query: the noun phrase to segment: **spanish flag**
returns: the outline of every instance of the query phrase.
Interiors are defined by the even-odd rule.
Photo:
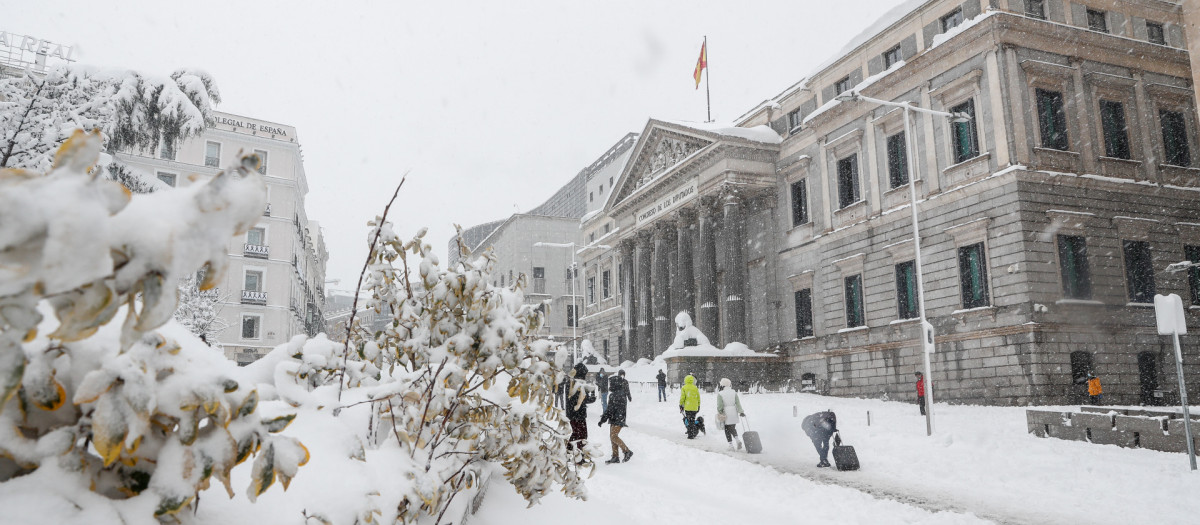
[[[702,45],[702,46],[699,58],[694,71],[694,77],[696,84],[696,89],[698,89],[703,70],[707,68],[706,47],[706,40]]]

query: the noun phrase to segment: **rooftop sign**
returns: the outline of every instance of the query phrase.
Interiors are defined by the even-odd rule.
[[[47,59],[56,59],[68,62],[75,62],[75,49],[70,46],[66,46],[32,36],[16,34],[0,30],[0,61],[10,66],[23,68],[30,67],[39,70],[44,70],[47,65]]]

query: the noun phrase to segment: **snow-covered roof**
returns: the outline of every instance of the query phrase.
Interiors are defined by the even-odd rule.
[[[684,121],[660,120],[662,122],[716,134],[723,137],[731,137],[769,144],[779,144],[783,141],[781,136],[768,126],[762,125],[747,128],[743,127],[738,127],[732,123],[709,122],[705,123]]]

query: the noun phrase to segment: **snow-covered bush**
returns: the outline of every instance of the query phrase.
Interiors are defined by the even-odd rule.
[[[83,512],[94,510],[81,502],[103,500],[123,523],[153,521],[152,516],[168,516],[188,506],[214,477],[232,494],[230,471],[237,464],[256,454],[248,496],[253,499],[277,480],[285,486],[309,454],[296,439],[275,435],[291,421],[287,414],[263,420],[256,412],[259,394],[233,380],[237,367],[183,331],[179,341],[156,330],[172,318],[177,302],[179,280],[206,268],[202,289],[212,288],[225,270],[227,240],[251,228],[265,204],[265,187],[252,155],[200,185],[132,197],[122,186],[99,177],[94,167],[103,142],[99,132],[78,132],[58,150],[50,173],[8,169],[0,172],[0,489],[29,484],[59,493]]]
[[[381,217],[370,223],[373,247],[366,269],[364,289],[372,295],[367,306],[378,312],[395,312],[386,329],[376,332],[355,322],[350,340],[345,385],[355,390],[353,398],[365,397],[378,411],[382,447],[399,447],[404,462],[394,467],[410,480],[397,497],[396,520],[406,523],[442,523],[441,517],[458,494],[478,483],[489,461],[498,464],[514,487],[532,504],[558,484],[569,497],[586,497],[579,466],[592,464],[588,450],[567,450],[570,428],[560,409],[553,408],[554,386],[564,377],[561,363],[547,357],[554,344],[534,337],[543,320],[535,305],[523,304],[523,279],[510,288],[491,286],[495,259],[490,252],[478,257],[466,254],[454,268],[442,269],[429,244],[423,241],[424,230],[405,243]],[[307,363],[320,363],[326,356],[304,357],[298,358]],[[312,371],[334,380],[330,369]],[[419,258],[410,274],[408,258]]]

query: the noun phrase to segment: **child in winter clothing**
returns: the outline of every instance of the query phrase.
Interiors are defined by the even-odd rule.
[[[802,428],[812,441],[820,457],[817,467],[830,467],[828,460],[829,440],[837,431],[835,414],[831,411],[824,411],[807,416],[802,422]]]
[[[606,463],[618,463],[622,461],[619,456],[619,451],[624,450],[623,460],[627,462],[633,454],[619,436],[621,429],[626,426],[627,403],[632,401],[631,395],[624,370],[619,370],[618,375],[609,379],[610,389],[609,403],[598,424],[600,427],[607,421],[610,426],[610,439],[612,450],[612,456]]]
[[[737,433],[736,426],[739,417],[744,417],[744,412],[740,404],[740,399],[736,391],[732,390],[731,381],[727,378],[722,378],[719,383],[720,389],[717,395],[717,406],[718,418],[724,425],[725,434],[730,450],[734,449],[734,444],[736,440],[736,450],[742,449],[743,444]]]
[[[687,428],[687,439],[694,439],[699,431],[699,426],[696,420],[696,415],[700,408],[700,395],[693,376],[689,374],[685,378],[681,393],[679,404],[680,411],[685,414],[685,424]]]

